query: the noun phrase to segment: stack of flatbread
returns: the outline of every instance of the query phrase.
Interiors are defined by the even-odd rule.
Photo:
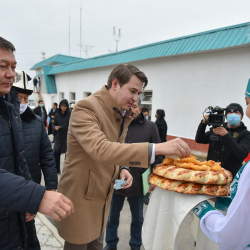
[[[196,157],[191,155],[191,156],[187,158],[179,159],[165,158],[162,164],[154,166],[153,172],[150,177],[149,182],[163,189],[164,189],[181,193],[192,194],[204,194],[214,196],[224,196],[230,194],[230,184],[233,178],[231,173],[220,166],[220,163],[216,163],[213,161],[207,161],[201,162],[196,159]]]

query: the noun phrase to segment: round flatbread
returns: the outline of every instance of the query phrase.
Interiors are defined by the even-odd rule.
[[[166,190],[173,191],[181,193],[190,194],[202,194],[214,196],[224,196],[229,195],[230,191],[230,185],[229,183],[225,185],[204,185],[185,182],[172,180],[164,178],[160,176],[158,176],[152,173],[149,179],[150,183],[159,187]]]
[[[232,173],[224,169],[221,171],[213,172],[215,171],[199,171],[187,169],[175,166],[167,165],[169,166],[160,165],[156,165],[153,170],[153,173],[159,176],[161,176],[165,178],[174,180],[181,181],[196,183],[203,184],[215,184],[219,185],[226,184],[231,182],[233,178]]]

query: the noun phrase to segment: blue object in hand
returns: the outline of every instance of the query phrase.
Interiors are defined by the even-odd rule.
[[[124,187],[120,186],[124,184],[127,182],[123,179],[117,179],[119,180],[115,180],[114,188],[117,189],[115,190],[121,189]]]

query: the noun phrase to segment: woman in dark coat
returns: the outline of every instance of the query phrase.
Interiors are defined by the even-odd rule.
[[[167,132],[167,124],[164,118],[165,116],[165,111],[161,109],[158,109],[156,112],[156,117],[157,119],[155,123],[158,129],[161,141],[162,142],[166,142]]]
[[[54,149],[54,155],[56,163],[57,173],[60,173],[60,155],[66,152],[67,148],[67,135],[70,117],[71,113],[69,107],[68,101],[64,98],[60,103],[59,108],[59,110],[58,114],[56,114],[54,122],[54,128],[56,132],[56,135]]]

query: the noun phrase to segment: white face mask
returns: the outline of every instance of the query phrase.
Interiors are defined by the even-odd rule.
[[[24,113],[28,106],[28,102],[27,104],[20,104],[20,114]]]

